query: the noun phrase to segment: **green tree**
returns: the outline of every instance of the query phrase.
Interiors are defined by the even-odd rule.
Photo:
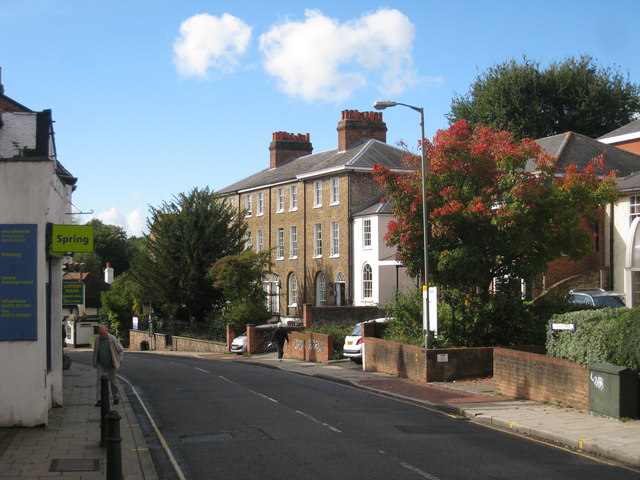
[[[427,152],[427,202],[430,228],[429,249],[430,275],[436,284],[468,293],[487,292],[493,278],[505,276],[528,279],[544,272],[548,262],[564,254],[575,260],[591,252],[593,235],[585,226],[593,224],[599,216],[599,208],[616,198],[611,177],[600,179],[597,174],[603,167],[602,158],[594,159],[588,168],[581,172],[571,165],[562,176],[557,175],[556,161],[531,140],[514,141],[510,133],[481,126],[471,130],[465,121],[459,121],[448,129],[438,132],[433,144],[425,145]],[[421,174],[418,162],[412,173],[393,172],[377,165],[373,174],[389,196],[395,218],[389,225],[387,241],[398,248],[398,253],[412,276],[421,273],[423,262],[423,240]],[[525,169],[528,162],[535,162],[532,172]]]
[[[485,73],[478,75],[467,94],[454,97],[448,118],[452,124],[464,118],[472,126],[485,126],[509,131],[517,138],[539,138],[572,131],[594,138],[598,137],[632,121],[640,111],[640,87],[630,82],[618,69],[600,68],[591,56],[583,56],[579,58],[570,57],[561,62],[552,63],[546,70],[542,70],[539,63],[524,57],[520,63],[513,59],[489,68]]]
[[[99,278],[103,278],[103,270],[108,262],[114,268],[114,272],[118,275],[124,273],[129,270],[133,252],[130,241],[127,237],[125,230],[120,226],[105,224],[100,219],[93,219],[85,224],[94,227],[94,252],[86,253],[78,253],[74,254],[74,262],[87,263],[81,270],[90,272]],[[80,266],[70,267],[70,270],[79,270]]]
[[[201,189],[195,188],[188,193],[182,193],[157,208],[151,207],[148,222],[147,246],[136,258],[134,272],[135,277],[142,289],[145,299],[153,305],[154,311],[167,319],[182,308],[189,320],[200,321],[221,307],[222,290],[214,286],[207,276],[208,269],[215,261],[226,256],[239,254],[243,250],[246,225],[234,208],[207,188]]]
[[[270,252],[266,251],[257,253],[252,250],[246,250],[238,255],[228,256],[216,261],[209,270],[209,277],[213,282],[215,287],[222,289],[226,302],[225,315],[228,320],[239,327],[243,327],[248,323],[264,323],[271,315],[265,306],[266,298],[263,283],[264,276],[269,272],[271,267]]]
[[[101,293],[101,300],[102,308],[100,312],[100,317],[102,321],[108,324],[111,332],[117,337],[124,340],[128,337],[127,333],[132,327],[132,317],[140,312],[135,312],[136,298],[139,296],[137,283],[133,281],[129,274],[126,273],[117,277],[109,290]]]

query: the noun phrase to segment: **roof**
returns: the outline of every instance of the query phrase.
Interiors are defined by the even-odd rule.
[[[335,149],[291,159],[273,169],[268,168],[243,179],[218,191],[223,194],[231,193],[259,188],[269,185],[274,185],[335,172],[353,170],[367,170],[372,171],[375,163],[393,170],[405,170],[403,159],[406,152],[401,149],[373,139],[361,141],[343,152]]]
[[[590,161],[600,155],[604,153],[605,167],[607,172],[612,170],[616,172],[618,176],[624,177],[640,171],[640,155],[606,144],[592,138],[572,132],[565,133],[535,140],[543,149],[558,160],[559,171],[564,172],[570,164],[576,164],[581,171],[587,167]],[[528,161],[526,170],[533,170],[533,161]]]
[[[373,201],[354,212],[353,216],[368,216],[372,215],[393,214],[391,205],[389,199],[383,195],[378,197]]]
[[[630,140],[636,138],[640,138],[640,119],[631,122],[598,138],[598,140],[602,142],[607,144]]]

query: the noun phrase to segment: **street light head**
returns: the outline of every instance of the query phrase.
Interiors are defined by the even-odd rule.
[[[397,105],[397,102],[395,102],[387,100],[388,101],[376,101],[374,104],[374,108],[378,110],[383,110],[389,107],[393,107]]]

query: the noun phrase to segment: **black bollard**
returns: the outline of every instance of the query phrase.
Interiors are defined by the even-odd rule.
[[[121,443],[122,439],[120,433],[120,427],[119,423],[121,418],[120,414],[116,411],[110,411],[107,416],[108,423],[107,454],[107,480],[123,480],[122,469]]]
[[[109,398],[109,388],[108,383],[109,381],[107,375],[102,375],[100,381],[101,389],[100,387],[101,416],[100,423],[101,431],[101,435],[100,446],[104,447],[107,446],[107,421],[106,417],[110,409]]]

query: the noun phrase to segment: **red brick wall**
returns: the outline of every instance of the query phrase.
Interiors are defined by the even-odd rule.
[[[379,372],[407,378],[417,381],[425,382],[427,373],[425,360],[425,350],[419,347],[393,342],[372,337],[363,337],[363,371]]]
[[[494,348],[494,370],[495,392],[517,398],[524,398],[539,402],[560,403],[580,409],[589,409],[589,387],[588,368],[565,360],[538,354],[502,348]]]
[[[292,357],[301,360],[325,363],[332,359],[334,351],[333,336],[312,332],[289,332],[289,341],[285,346],[284,352],[286,356]]]
[[[428,350],[427,357],[427,381],[448,381],[466,378],[480,378],[491,377],[493,374],[493,347],[480,347],[476,348],[466,348],[436,349]]]
[[[640,154],[640,140],[634,139],[635,140],[631,140],[614,144],[616,147],[625,150],[629,151],[636,154]]]

